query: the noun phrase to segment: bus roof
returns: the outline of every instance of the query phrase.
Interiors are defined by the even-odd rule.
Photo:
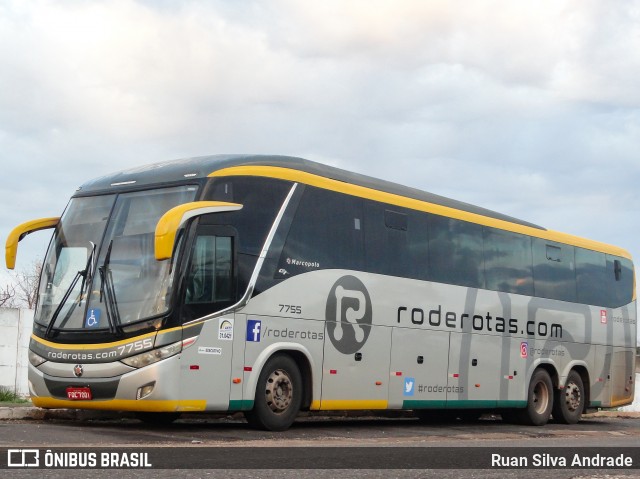
[[[188,181],[201,182],[209,177],[240,176],[261,176],[289,180],[335,190],[344,193],[452,217],[518,233],[616,255],[631,259],[629,252],[619,247],[555,231],[506,215],[470,204],[427,192],[296,157],[269,155],[213,155],[156,163],[107,175],[83,184],[73,196],[86,196],[175,184]]]
[[[540,226],[506,215],[470,204],[413,188],[340,169],[297,157],[269,155],[212,155],[157,163],[113,173],[87,182],[78,189],[76,196],[84,196],[111,192],[126,188],[135,188],[205,178],[218,170],[244,166],[261,166],[285,168],[295,170],[346,183],[447,207],[495,219],[543,230]]]

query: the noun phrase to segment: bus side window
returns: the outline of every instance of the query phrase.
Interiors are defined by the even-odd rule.
[[[429,276],[432,281],[477,288],[485,288],[485,275],[484,270],[482,226],[472,223],[435,215],[429,215],[429,240],[428,244]]]
[[[533,237],[533,269],[535,296],[545,298],[573,302],[577,301],[575,261],[575,250],[573,246],[556,243],[552,244],[546,240]]]
[[[606,271],[607,262],[605,254],[581,248],[576,248],[576,269],[578,302],[592,305],[603,306],[610,306],[609,282],[607,278]]]
[[[185,304],[226,302],[232,300],[233,288],[233,242],[231,237],[207,235],[197,236],[189,267]]]
[[[610,307],[620,307],[631,302],[633,295],[633,267],[631,261],[625,258],[606,255],[607,263],[607,281],[609,285],[610,297]]]
[[[484,252],[486,283],[488,289],[532,296],[534,292],[532,267],[533,263],[532,254],[531,237],[487,227],[484,227]]]

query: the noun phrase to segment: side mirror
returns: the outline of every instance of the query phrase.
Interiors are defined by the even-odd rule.
[[[155,258],[159,261],[171,258],[175,244],[175,240],[177,232],[190,218],[207,214],[241,210],[244,206],[240,204],[212,201],[198,201],[180,205],[173,208],[166,212],[160,219],[157,224],[155,232]]]
[[[14,269],[17,255],[17,250],[19,241],[29,234],[41,230],[56,227],[60,220],[59,216],[28,221],[21,224],[13,229],[8,236],[5,245],[5,259],[7,269]]]

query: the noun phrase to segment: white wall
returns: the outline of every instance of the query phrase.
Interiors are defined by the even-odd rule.
[[[33,310],[21,309],[0,308],[0,386],[6,386],[23,396],[29,395],[27,378],[28,364],[28,347],[32,329],[33,319]]]

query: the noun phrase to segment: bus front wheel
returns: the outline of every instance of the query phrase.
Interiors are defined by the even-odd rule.
[[[582,378],[574,369],[569,374],[564,388],[557,390],[554,400],[554,404],[552,413],[555,420],[565,424],[576,424],[580,419],[584,408],[585,400],[585,393]]]
[[[301,373],[295,361],[288,355],[278,354],[269,359],[261,371],[257,384],[253,410],[244,412],[248,423],[253,427],[273,431],[282,431],[288,429],[296,418],[300,409],[303,395]]]
[[[515,417],[518,423],[526,425],[541,426],[545,425],[548,421],[552,412],[553,402],[553,385],[549,373],[545,370],[540,368],[534,371],[528,389],[527,408],[515,410]]]

